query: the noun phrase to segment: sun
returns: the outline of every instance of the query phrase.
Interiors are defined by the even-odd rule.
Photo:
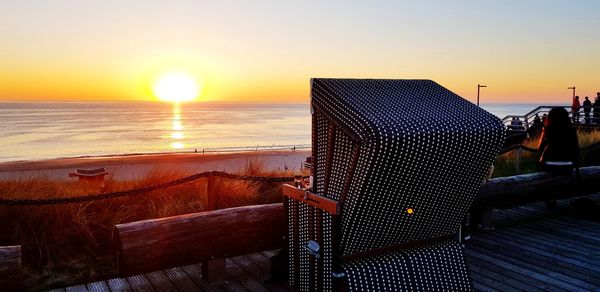
[[[152,88],[153,94],[163,101],[180,102],[191,101],[195,99],[199,96],[201,89],[200,87],[194,78],[188,74],[184,73],[167,73],[160,76],[154,83]]]

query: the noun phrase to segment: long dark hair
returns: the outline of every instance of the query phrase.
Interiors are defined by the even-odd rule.
[[[573,127],[568,113],[566,109],[562,107],[553,107],[549,112],[545,121],[545,127],[562,128],[568,128]]]

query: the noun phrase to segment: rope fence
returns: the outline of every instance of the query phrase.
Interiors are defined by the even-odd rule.
[[[160,190],[208,177],[217,177],[247,181],[276,183],[287,182],[294,180],[295,176],[285,177],[269,177],[257,176],[239,175],[216,171],[208,171],[173,180],[171,181],[134,189],[123,191],[96,194],[65,198],[39,199],[10,199],[0,198],[0,205],[15,206],[28,206],[51,205],[75,203],[79,203],[100,200],[110,199],[127,196],[132,196],[154,191]]]
[[[139,188],[124,191],[120,191],[108,193],[103,193],[65,198],[37,199],[12,199],[0,198],[0,206],[33,206],[78,203],[109,199],[122,197],[139,195],[145,193],[164,189],[203,178],[210,177],[219,177],[228,179],[232,179],[248,181],[277,183],[293,181],[295,178],[294,176],[282,177],[273,177],[257,176],[239,175],[218,171],[207,171],[166,182]],[[537,154],[539,150],[520,144],[516,144],[505,148],[500,151],[499,156],[510,151],[519,149]],[[600,147],[600,141],[580,149],[582,152]],[[519,162],[517,162],[517,173],[518,167]]]

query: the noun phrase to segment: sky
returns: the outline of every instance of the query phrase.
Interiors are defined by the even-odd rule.
[[[224,1],[156,1],[152,0],[52,1],[0,0],[0,101],[156,100],[151,87],[164,72],[184,72],[195,79],[202,89],[199,101],[272,102],[308,102],[310,77],[431,79],[473,102],[477,97],[477,84],[487,85],[481,92],[481,102],[570,103],[571,92],[567,87],[576,86],[578,95],[594,97],[600,88],[600,1],[513,0],[379,1]]]

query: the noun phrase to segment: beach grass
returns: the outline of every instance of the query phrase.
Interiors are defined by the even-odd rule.
[[[66,286],[116,276],[116,261],[113,257],[112,244],[113,228],[115,224],[205,211],[204,200],[206,193],[206,178],[163,189],[138,195],[81,203],[34,206],[0,206],[0,245],[21,244],[23,249],[24,283],[26,288],[35,290]],[[54,181],[42,176],[29,176],[10,181],[0,181],[0,192],[3,198],[12,199],[63,198],[99,193],[98,187],[73,181]],[[273,184],[224,179],[220,188],[220,209],[245,205],[281,202],[280,183]],[[189,173],[154,169],[138,180],[128,181],[116,181],[114,176],[108,176],[105,185],[105,192],[122,191],[169,181],[190,175]],[[294,174],[287,171],[267,171],[259,160],[249,162],[238,171],[239,174],[257,176],[290,176]]]
[[[593,144],[600,142],[600,130],[578,130],[578,136],[580,149],[584,149],[580,153],[580,166],[600,165],[600,147],[586,149]],[[518,174],[515,167],[516,163],[515,151],[510,151],[498,156],[495,163],[493,177],[498,177],[509,176]],[[520,160],[520,174],[530,173],[539,171],[539,167],[538,162],[540,157],[539,153],[534,153],[527,151],[523,151]],[[527,147],[537,149],[539,144],[540,136],[538,135],[524,140],[522,144]]]

